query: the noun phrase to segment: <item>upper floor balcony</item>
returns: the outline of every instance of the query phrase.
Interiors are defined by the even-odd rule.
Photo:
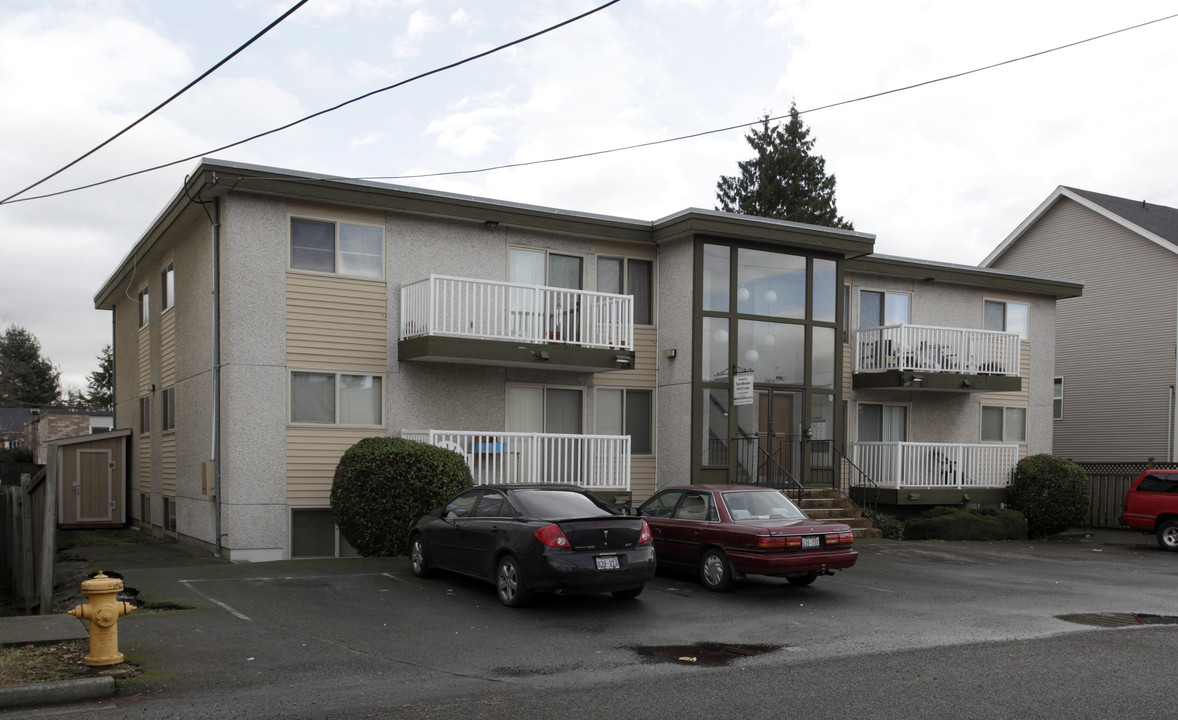
[[[403,431],[401,437],[454,450],[463,456],[477,484],[568,483],[596,490],[628,492],[630,488],[630,436],[616,436],[482,431],[429,430],[425,431]]]
[[[524,284],[433,275],[428,279],[401,287],[399,359],[492,365],[537,367],[584,372],[631,369],[634,363],[634,319],[633,296]]]
[[[969,392],[1003,392],[1021,390],[1021,343],[1019,334],[970,329],[921,326],[903,324],[859,329],[854,333],[854,388],[898,388]]]

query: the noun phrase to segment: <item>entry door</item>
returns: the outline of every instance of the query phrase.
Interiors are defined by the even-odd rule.
[[[113,522],[114,488],[111,454],[109,450],[77,450],[77,476],[74,483],[76,498],[76,521],[80,523],[85,522]]]
[[[737,471],[739,481],[781,487],[791,484],[791,478],[800,480],[800,445],[801,411],[803,404],[803,392],[771,386],[755,386],[755,403],[738,407],[738,439],[741,457]]]

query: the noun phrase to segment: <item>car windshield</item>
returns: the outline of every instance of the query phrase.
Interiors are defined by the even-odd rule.
[[[571,490],[556,490],[522,489],[511,492],[511,501],[525,516],[553,520],[617,514],[617,511],[605,505],[604,501],[598,502],[588,494]]]
[[[803,519],[808,516],[778,490],[759,490],[726,492],[722,493],[722,497],[731,518],[735,521],[760,521],[774,519]]]

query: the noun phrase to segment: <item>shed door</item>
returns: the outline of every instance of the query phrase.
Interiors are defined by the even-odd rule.
[[[113,511],[115,504],[111,455],[110,450],[77,450],[77,476],[74,487],[77,498],[77,522],[113,522]]]

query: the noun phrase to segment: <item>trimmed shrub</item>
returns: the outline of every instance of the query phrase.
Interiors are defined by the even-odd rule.
[[[1021,540],[1027,538],[1027,522],[1022,513],[1014,510],[1004,510],[989,508],[966,510],[954,507],[938,507],[929,510],[919,517],[910,519],[905,524],[905,538],[912,540]]]
[[[1091,493],[1089,480],[1081,468],[1070,460],[1047,454],[1039,454],[1024,458],[1017,464],[1014,477],[1007,494],[1009,506],[1022,512],[1026,518],[1030,535],[1037,537],[1061,533],[1069,528],[1082,525],[1089,507]]]
[[[904,521],[894,516],[882,513],[875,513],[872,517],[875,527],[881,531],[882,535],[885,539],[898,540],[904,540],[905,525]]]
[[[456,494],[473,486],[473,480],[463,457],[456,452],[431,445],[393,437],[371,437],[359,441],[343,454],[336,469],[329,503],[341,534],[363,557],[405,555],[409,528],[420,516],[450,500]]]

